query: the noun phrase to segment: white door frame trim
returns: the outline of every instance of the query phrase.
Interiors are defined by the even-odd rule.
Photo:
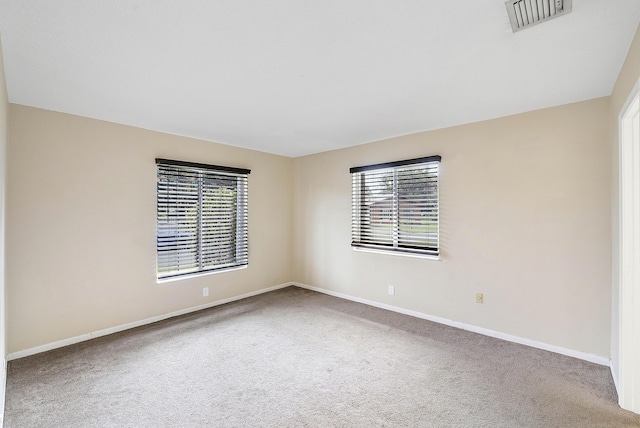
[[[618,122],[619,136],[619,259],[618,268],[619,292],[619,405],[625,409],[640,413],[640,345],[640,283],[640,79],[634,87],[620,113]]]

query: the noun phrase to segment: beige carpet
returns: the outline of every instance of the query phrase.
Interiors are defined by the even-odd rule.
[[[640,427],[640,416],[619,409],[609,368],[296,288],[291,287],[278,291],[9,363],[5,420],[5,427],[606,427]]]

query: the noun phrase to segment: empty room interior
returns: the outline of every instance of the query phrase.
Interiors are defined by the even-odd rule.
[[[313,426],[417,426],[434,427],[640,426],[640,2],[633,0],[465,0],[454,2],[317,1],[239,2],[0,0],[0,350],[5,362],[0,374],[2,417],[6,427]]]

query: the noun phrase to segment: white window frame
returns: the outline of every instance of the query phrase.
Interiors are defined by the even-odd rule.
[[[440,252],[439,225],[439,183],[440,155],[351,168],[352,182],[352,247],[357,250],[364,250],[397,254],[439,258]],[[411,186],[413,178],[418,183],[425,183],[425,192],[409,195],[399,187]],[[428,217],[418,221],[413,231],[407,230],[402,221],[411,223],[416,212]],[[405,208],[405,215],[402,215],[404,204],[415,204],[417,208]],[[380,224],[374,225],[377,216]],[[380,204],[376,209],[375,204]]]
[[[250,170],[246,169],[157,158],[157,233],[156,242],[157,264],[156,274],[159,281],[168,280],[245,267],[248,265],[248,177]]]

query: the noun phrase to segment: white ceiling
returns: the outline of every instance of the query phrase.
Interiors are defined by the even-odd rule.
[[[297,156],[370,142],[390,137],[478,121],[536,109],[610,95],[640,19],[640,0],[574,0],[572,13],[514,34],[511,30],[503,0],[273,0],[0,0],[0,26],[9,101],[16,103],[289,156]]]

